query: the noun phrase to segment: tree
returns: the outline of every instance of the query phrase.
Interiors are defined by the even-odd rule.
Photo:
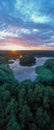
[[[38,127],[43,130],[47,130],[46,129],[48,130],[49,128],[50,118],[46,111],[45,110],[44,112],[42,107],[39,107],[36,112],[35,118],[35,122],[37,126]]]
[[[20,60],[20,65],[25,66],[30,66],[34,65],[36,60],[35,60],[34,56],[30,55],[32,56],[29,55],[25,55],[27,56],[24,56],[18,60]]]
[[[7,125],[7,130],[21,130],[20,126],[16,119],[16,117],[13,113],[12,115],[11,113],[9,121]]]
[[[51,85],[52,84],[53,76],[52,72],[48,69],[44,67],[38,67],[37,69],[38,77],[37,75],[37,80],[35,81],[43,83],[45,85]]]
[[[19,116],[20,116],[21,123],[22,127],[26,129],[26,130],[29,129],[29,126],[33,119],[33,117],[29,107],[26,102],[22,107],[22,110]]]

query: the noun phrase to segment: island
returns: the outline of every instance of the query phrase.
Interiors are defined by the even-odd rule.
[[[35,65],[36,61],[35,57],[31,55],[25,55],[19,58],[20,64],[22,66],[30,66]]]

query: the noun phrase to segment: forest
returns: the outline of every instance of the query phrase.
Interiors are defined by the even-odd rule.
[[[37,79],[34,81],[33,82],[29,80],[24,81],[20,83],[17,81],[16,80],[14,77],[12,70],[10,69],[8,64],[1,63],[0,66],[0,130],[33,130],[54,130],[54,59],[48,59],[43,66],[41,66],[37,67],[35,71],[38,73]]]
[[[25,66],[30,66],[35,65],[35,63],[36,61],[34,56],[30,54],[31,55],[25,55],[19,58],[20,64],[20,65]]]
[[[54,57],[54,51],[42,51],[44,50],[40,51],[30,51],[32,50],[28,51],[27,50],[21,51],[23,50],[19,51],[14,51],[16,52],[10,51],[0,51],[0,63],[5,63],[3,62],[7,63],[10,59],[16,59],[22,56],[22,57],[26,58],[24,57],[28,58],[30,56],[29,60],[32,56],[33,60],[34,61],[34,57]],[[33,62],[33,63],[34,63],[34,62]]]

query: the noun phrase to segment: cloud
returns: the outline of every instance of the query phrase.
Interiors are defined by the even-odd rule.
[[[20,44],[22,43],[24,45],[37,47],[35,46],[42,46],[40,47],[46,46],[47,49],[48,47],[52,49],[53,49],[54,45],[54,0],[46,1],[48,0],[28,0],[30,1],[26,0],[0,0],[0,47],[2,42],[4,43],[4,46],[6,41],[9,45],[9,43],[14,42],[14,44]]]

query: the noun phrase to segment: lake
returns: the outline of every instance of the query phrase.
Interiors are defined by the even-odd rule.
[[[19,59],[14,60],[14,63],[9,64],[10,68],[14,71],[13,72],[15,79],[19,81],[20,82],[24,81],[25,80],[29,80],[34,81],[36,79],[37,75],[36,71],[35,73],[35,68],[38,66],[40,66],[44,64],[47,59],[51,59],[48,57],[43,57],[37,58],[36,56],[36,61],[35,65],[29,67],[27,66],[25,67],[20,65],[19,63]]]

